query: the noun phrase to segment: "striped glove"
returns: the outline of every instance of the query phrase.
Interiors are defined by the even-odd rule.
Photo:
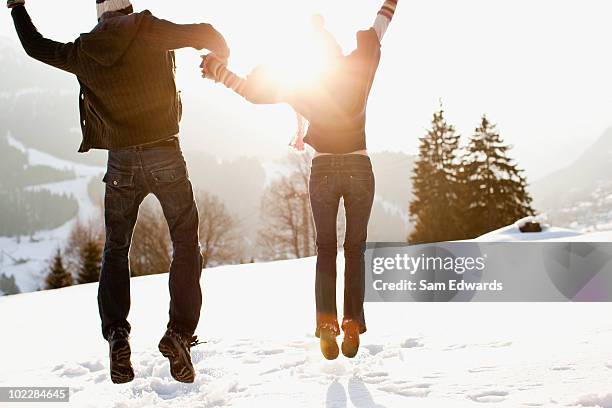
[[[387,18],[388,20],[392,20],[395,13],[398,2],[398,0],[386,0],[378,14],[383,16]]]
[[[19,5],[23,5],[25,4],[25,0],[7,0],[7,8],[13,8]]]
[[[375,21],[373,27],[375,30],[380,41],[381,41],[385,34],[393,18],[398,4],[398,0],[386,0],[378,13]]]

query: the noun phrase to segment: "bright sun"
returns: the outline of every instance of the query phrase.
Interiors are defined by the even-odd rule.
[[[311,25],[307,27],[298,27],[280,38],[278,40],[283,52],[276,55],[269,62],[269,64],[279,82],[284,86],[292,88],[294,87],[307,86],[316,81],[327,68],[330,62],[328,57],[317,39],[317,34]]]

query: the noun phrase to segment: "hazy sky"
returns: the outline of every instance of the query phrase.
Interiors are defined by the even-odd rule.
[[[429,125],[432,114],[442,99],[449,120],[464,135],[470,135],[483,112],[499,125],[503,138],[515,146],[513,153],[532,180],[572,161],[612,123],[612,55],[610,51],[612,3],[608,0],[410,0],[400,0],[396,17],[384,40],[382,60],[369,105],[368,133],[370,150],[399,150],[415,153],[419,137]],[[324,13],[329,28],[348,52],[354,47],[356,30],[369,26],[383,0],[244,0],[222,1],[188,0],[175,1],[133,0],[136,9],[149,8],[155,15],[179,22],[211,22],[226,36],[233,52],[232,67],[242,74],[279,52],[288,52],[292,39],[314,12]],[[213,127],[224,127],[224,119],[240,117],[244,129],[270,127],[270,140],[264,141],[284,148],[293,125],[290,109],[252,107],[215,85],[201,80],[196,69],[198,52],[184,51],[179,54],[179,80],[181,87],[193,88],[204,98],[213,98],[221,114]],[[95,23],[95,0],[26,0],[37,27],[47,36],[61,40],[72,40],[77,33],[89,31]],[[16,39],[9,14],[0,12],[0,35]]]

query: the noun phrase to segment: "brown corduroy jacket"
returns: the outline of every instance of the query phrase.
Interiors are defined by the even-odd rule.
[[[228,49],[224,38],[209,24],[180,25],[156,18],[148,11],[127,15],[119,13],[105,13],[98,25],[89,33],[83,34],[72,43],[61,43],[44,38],[34,26],[25,8],[22,4],[12,9],[12,15],[19,38],[27,54],[42,62],[76,75],[81,88],[79,100],[81,126],[83,138],[79,151],[85,152],[91,149],[103,149],[110,150],[153,143],[178,134],[182,108],[175,81],[175,60],[173,50],[189,47],[197,49],[208,49],[222,56],[228,56]]]

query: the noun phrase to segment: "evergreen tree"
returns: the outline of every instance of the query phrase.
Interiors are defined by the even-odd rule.
[[[80,266],[77,280],[79,284],[98,282],[100,273],[102,253],[102,248],[99,242],[94,240],[88,240],[82,247],[79,254],[80,262]]]
[[[53,258],[50,268],[49,273],[46,279],[46,289],[57,289],[67,287],[73,285],[73,280],[71,274],[65,269],[62,255],[59,248]]]
[[[415,225],[414,229],[408,238],[409,242],[413,244],[438,242],[458,239],[462,237],[461,206],[459,202],[460,192],[460,185],[458,177],[460,167],[458,150],[459,146],[459,137],[456,133],[454,127],[446,122],[443,109],[435,113],[432,122],[432,127],[425,136],[420,139],[419,157],[416,162],[413,177],[413,188],[414,198],[410,205],[410,213]]]
[[[12,295],[22,293],[16,283],[14,276],[8,276],[3,273],[0,276],[0,295]]]
[[[496,128],[484,115],[480,124],[471,138],[464,159],[464,170],[463,177],[464,187],[465,219],[469,220],[466,238],[473,238],[513,223],[519,219],[529,215],[533,215],[534,211],[531,205],[532,199],[527,191],[528,184],[522,170],[518,169],[516,164],[508,155],[511,146],[505,145]]]

